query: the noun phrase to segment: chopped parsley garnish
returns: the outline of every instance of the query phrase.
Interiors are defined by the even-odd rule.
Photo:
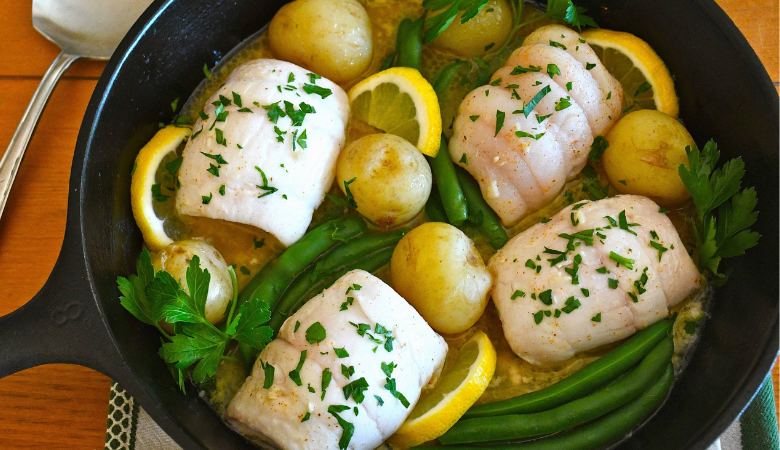
[[[600,323],[601,321],[601,313],[599,313],[597,314],[590,319],[594,322]]]
[[[219,177],[219,167],[212,164],[210,164],[210,166],[207,170],[207,172],[211,173],[213,176],[218,177]]]
[[[639,86],[635,92],[634,97],[638,96],[643,93],[651,89],[652,85],[646,81]]]
[[[502,127],[503,127],[505,119],[505,112],[503,111],[497,110],[496,113],[496,121],[494,137],[498,134]]]
[[[380,396],[376,395],[374,395],[375,400],[376,399],[379,406],[383,406],[384,405],[384,401]]]
[[[519,297],[524,297],[526,296],[525,292],[518,290],[517,290],[512,294],[511,299],[512,300],[514,300]]]
[[[468,159],[466,153],[463,153],[459,161],[459,163],[461,163],[465,165],[468,165]]]
[[[624,266],[628,269],[633,269],[634,260],[620,255],[610,250],[609,258],[615,261],[618,267],[622,264]]]
[[[561,111],[566,109],[572,105],[571,100],[570,102],[570,97],[565,97],[567,98],[560,98],[558,102],[555,103],[555,111]]]
[[[641,226],[637,223],[627,223],[626,212],[627,211],[623,210],[619,214],[618,222],[619,228],[627,232],[636,236],[638,234],[629,228],[635,226]]]
[[[545,115],[544,116],[540,115],[537,114],[536,117],[538,123],[541,123],[552,115],[552,112],[551,114]]]
[[[606,267],[603,267],[596,269],[596,272],[601,274],[605,274],[610,273],[608,269]]]
[[[525,68],[521,66],[516,66],[510,73],[510,75],[514,75],[523,74],[530,72],[539,72],[543,69],[542,68],[541,66],[535,66],[531,65],[527,68]]]
[[[342,303],[340,307],[340,311],[345,311],[353,304],[354,300],[354,298],[352,297],[347,297],[345,302]]]
[[[596,67],[596,64],[594,63],[586,63],[586,67],[585,65],[586,70],[590,70]]]
[[[364,392],[370,387],[364,377],[358,379],[351,382],[343,387],[343,392],[346,400],[351,396],[355,402],[359,404],[363,402],[364,398]]]
[[[552,291],[549,289],[540,293],[539,292],[538,298],[542,303],[548,306],[552,304]]]
[[[225,137],[224,139],[223,131],[220,129],[216,128],[215,131],[215,139],[218,145],[220,145],[227,146],[227,142]]]
[[[543,132],[535,135],[522,131],[517,131],[516,130],[515,135],[520,138],[526,137],[531,138],[535,140],[537,140],[545,135],[545,133]],[[538,115],[537,118],[539,117]]]
[[[263,389],[269,389],[273,385],[275,373],[275,367],[269,363],[261,360],[260,361],[261,366],[264,372],[264,378]]]
[[[609,143],[604,136],[596,136],[591,146],[591,149],[589,153],[589,159],[593,162],[599,162],[605,150],[609,147]]]
[[[589,297],[589,290],[585,288],[581,288],[581,291],[586,298]]]
[[[228,162],[223,158],[221,154],[217,154],[215,155],[203,152],[200,153],[205,156],[207,156],[206,157],[214,160],[218,165],[228,164]]]
[[[655,241],[649,241],[649,246],[657,250],[658,252],[658,257],[659,263],[662,259],[662,256],[664,252],[665,252],[669,249],[665,247],[660,243]]]
[[[544,317],[544,311],[540,310],[535,313],[533,313],[533,317],[535,322],[537,325],[541,323]]]
[[[528,259],[525,263],[525,267],[527,267],[534,270],[536,269],[537,265],[532,259]]]
[[[561,73],[557,65],[555,64],[548,64],[547,67],[547,73],[550,78],[553,78],[554,75],[561,75]]]
[[[398,366],[393,362],[391,361],[390,363],[386,363],[382,362],[381,364],[381,368],[382,370],[388,378],[392,376],[393,370]]]
[[[579,285],[578,273],[579,265],[582,261],[582,258],[580,254],[577,254],[573,259],[573,264],[571,268],[564,268],[565,272],[570,275],[572,279],[571,282],[572,285]]]
[[[220,186],[218,191],[221,196],[224,196],[226,191],[226,185],[224,184],[220,185]]]
[[[339,413],[351,409],[347,406],[343,405],[330,405],[328,408],[328,412],[335,417],[342,429],[342,435],[339,441],[339,446],[340,450],[346,450],[348,447],[355,430],[355,428],[353,424],[343,419],[339,415]]]
[[[565,304],[563,308],[561,308],[562,312],[569,314],[581,306],[581,302],[571,295],[565,302]]]
[[[236,106],[240,108],[244,106],[243,105],[242,100],[240,95],[234,91],[230,92],[232,93],[233,102]]]
[[[551,219],[546,217],[542,217],[540,220],[541,223],[547,223],[553,220]]]
[[[570,91],[572,88],[572,83],[571,81],[566,83],[566,87],[567,91]]]
[[[469,117],[472,122],[474,122],[481,116],[477,115],[472,115],[470,116]]]
[[[527,103],[523,109],[523,115],[527,118],[534,109],[539,102],[544,98],[544,96],[551,92],[551,89],[549,85],[547,85],[540,90],[531,100],[531,101]]]
[[[253,239],[254,249],[258,249],[263,247],[265,244],[265,240],[264,238],[259,240],[259,242],[254,236]]]
[[[209,193],[209,195],[207,196],[202,196],[202,204],[207,205],[209,204],[213,197],[213,193]]]
[[[286,117],[286,113],[279,106],[279,102],[276,102],[268,105],[264,105],[261,107],[267,111],[267,115],[269,119],[272,123],[277,124],[279,117]]]
[[[317,344],[323,341],[326,337],[326,331],[320,322],[315,322],[307,328],[305,337],[309,344]]]
[[[610,289],[617,289],[618,287],[618,281],[617,279],[609,278],[608,281],[608,285]]]
[[[347,366],[343,364],[341,364],[341,372],[346,378],[350,378],[355,372],[355,370],[353,366]]]
[[[278,189],[274,187],[268,186],[268,180],[265,174],[262,169],[257,166],[255,166],[256,169],[261,175],[263,183],[262,185],[256,185],[257,188],[266,191],[257,197],[260,198],[270,195],[278,191]]]
[[[344,358],[349,357],[349,354],[346,349],[342,347],[343,348],[334,348],[334,352],[338,358]]]
[[[274,127],[274,131],[276,135],[277,142],[283,143],[284,139],[283,135],[287,134],[287,131],[282,131],[279,127],[275,125]]]
[[[489,83],[489,85],[494,86],[499,86],[502,81],[502,78],[499,78]]]
[[[302,382],[300,376],[300,371],[302,368],[307,354],[307,350],[302,350],[300,356],[299,362],[295,369],[289,372],[288,375],[293,382],[298,386],[302,386]]]
[[[332,90],[330,89],[306,83],[303,87],[304,92],[308,94],[312,94],[319,95],[323,100],[332,94]]]
[[[549,40],[549,45],[553,47],[561,48],[563,50],[567,50],[567,47],[564,45],[560,43],[555,41]]]
[[[247,267],[242,265],[239,270],[240,270],[241,273],[245,275],[250,275],[251,273],[251,272]]]
[[[384,386],[394,397],[398,399],[405,408],[409,408],[410,404],[403,394],[397,391],[396,384],[396,379],[388,377]]]
[[[305,422],[309,420],[311,416],[310,412],[306,412],[302,419],[301,418],[301,423]]]
[[[163,202],[167,200],[167,199],[171,197],[162,193],[162,187],[161,183],[157,183],[153,185],[152,185],[151,189],[152,195],[155,201],[159,202]]]

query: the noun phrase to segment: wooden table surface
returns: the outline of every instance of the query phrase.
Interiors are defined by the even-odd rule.
[[[9,313],[26,303],[42,286],[54,265],[64,234],[70,166],[78,131],[89,99],[105,63],[89,61],[77,61],[58,84],[41,119],[28,149],[0,224],[0,316]],[[0,380],[0,449],[93,449],[103,448],[110,381],[100,373],[78,366],[59,364],[33,368]],[[4,2],[3,15],[0,22],[0,153],[5,150],[27,104],[45,71],[58,53],[58,48],[38,34],[31,25],[31,5],[29,0],[9,0]],[[744,34],[764,64],[772,80],[778,85],[778,0],[717,0]],[[773,372],[777,394],[777,365]]]

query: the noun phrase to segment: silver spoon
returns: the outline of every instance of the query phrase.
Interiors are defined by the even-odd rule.
[[[44,75],[29,104],[0,162],[0,217],[1,217],[25,151],[40,116],[59,78],[76,59],[83,57],[94,59],[108,59],[132,25],[153,0],[33,0],[32,9],[33,26],[42,34],[61,48],[61,52]]]

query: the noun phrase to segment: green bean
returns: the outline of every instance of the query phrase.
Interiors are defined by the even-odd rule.
[[[379,234],[374,234],[360,237],[349,242],[338,246],[324,255],[315,265],[315,272],[320,275],[332,273],[338,270],[350,261],[355,260],[389,246],[395,246],[408,231],[407,229],[399,229]]]
[[[441,101],[441,96],[444,94],[456,75],[458,74],[461,68],[468,65],[468,63],[464,61],[458,60],[442,68],[433,85],[434,90]]]
[[[627,376],[589,395],[550,410],[529,414],[518,414],[495,417],[483,417],[458,422],[438,439],[445,444],[451,444],[514,440],[557,433],[596,419],[624,405],[639,396],[653,385],[670,362],[674,351],[673,337],[668,336],[659,343]]]
[[[354,217],[331,220],[318,226],[307,233],[298,241],[285,250],[279,257],[267,264],[260,270],[240,293],[238,301],[239,306],[250,299],[257,298],[266,302],[272,310],[281,296],[293,280],[301,271],[325,251],[339,243],[358,236],[365,232],[366,226],[362,219]]]
[[[455,171],[454,163],[452,162],[445,137],[442,134],[439,152],[435,158],[427,157],[435,180],[440,193],[443,207],[448,219],[448,222],[457,226],[463,223],[468,218],[468,209],[466,200],[462,189]]]
[[[428,220],[432,222],[437,222],[450,223],[440,199],[438,191],[434,188],[431,193],[427,202],[426,201],[425,209]]]
[[[399,25],[396,43],[396,51],[397,55],[395,63],[395,67],[407,67],[419,70],[421,69],[422,46],[422,37],[423,33],[424,17],[421,17],[414,21],[408,18],[403,19]]]
[[[531,413],[548,410],[581,397],[608,382],[635,365],[641,360],[666,336],[671,333],[672,321],[664,320],[651,325],[638,333],[625,342],[596,361],[559,382],[541,390],[505,400],[471,407],[464,415],[463,419],[490,416]]]
[[[485,201],[476,180],[461,167],[455,167],[456,174],[468,206],[468,216],[469,220],[476,225],[494,248],[499,249],[505,245],[508,240],[507,234],[496,214]]]
[[[671,363],[666,366],[664,371],[654,384],[641,395],[627,404],[597,420],[589,424],[566,433],[556,435],[529,442],[498,445],[455,445],[438,447],[444,449],[478,450],[592,450],[604,447],[624,437],[636,427],[642,423],[658,409],[666,398],[674,379],[674,371]]]
[[[274,311],[268,324],[276,334],[287,318],[296,312],[303,304],[335,283],[342,276],[349,271],[360,269],[370,272],[376,271],[389,262],[395,247],[395,242],[389,246],[378,249],[372,253],[365,255],[358,259],[343,260],[342,264],[334,271],[320,276],[314,276],[314,266],[307,269],[307,273],[295,282],[280,300],[278,308]]]

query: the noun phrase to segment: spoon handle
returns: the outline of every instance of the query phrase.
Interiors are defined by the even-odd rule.
[[[13,183],[21,163],[25,151],[37,124],[39,118],[56,84],[61,76],[78,56],[71,55],[61,52],[44,75],[29,104],[0,162],[0,218],[1,218]]]

